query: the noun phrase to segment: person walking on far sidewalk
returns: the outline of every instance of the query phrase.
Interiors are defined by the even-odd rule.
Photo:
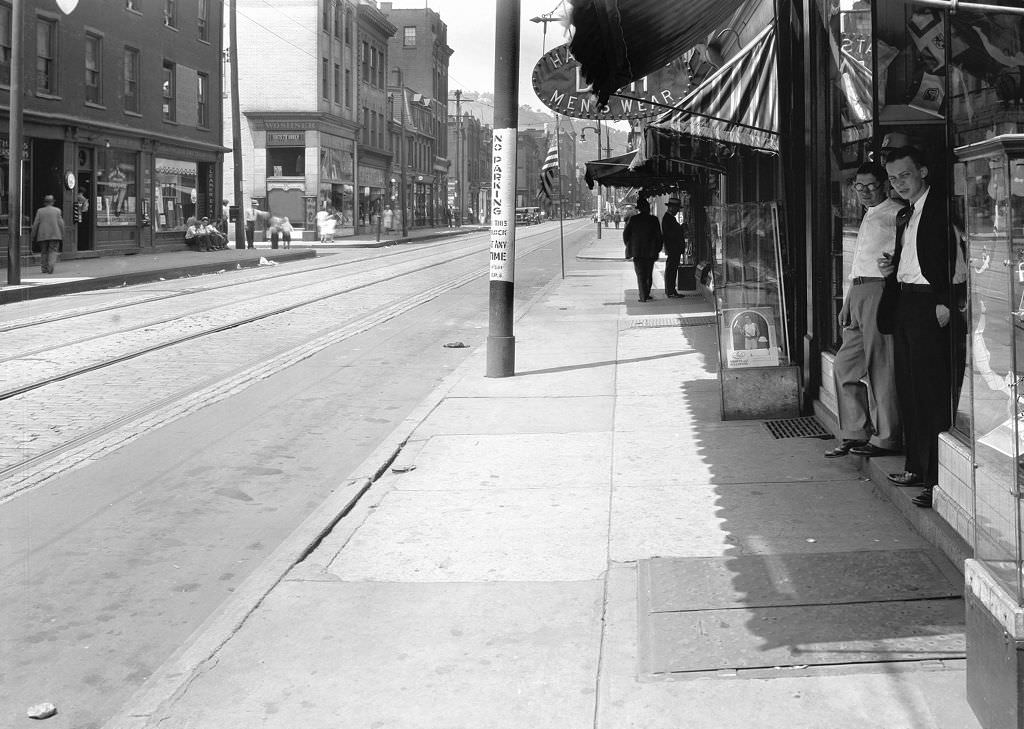
[[[254,249],[254,242],[255,228],[257,217],[259,211],[257,207],[254,203],[250,203],[250,205],[246,208],[244,213],[245,247],[250,249]],[[236,242],[236,248],[240,247]]]
[[[31,229],[31,242],[34,251],[38,246],[38,251],[41,255],[41,272],[52,274],[62,248],[64,233],[64,224],[62,211],[54,205],[55,199],[53,195],[45,195],[43,206],[36,210]]]
[[[887,455],[899,449],[901,437],[899,411],[895,388],[893,336],[879,332],[877,321],[878,309],[884,288],[884,278],[877,261],[894,253],[897,215],[904,204],[888,197],[888,185],[885,170],[877,163],[865,163],[858,169],[852,186],[865,210],[854,249],[849,289],[838,318],[843,340],[834,362],[841,444],[825,453],[830,459],[851,453],[867,457]]]
[[[666,256],[665,270],[664,272],[666,297],[671,298],[680,296],[677,291],[678,267],[686,245],[684,231],[676,217],[681,207],[680,197],[672,196],[667,200],[667,210],[662,219],[661,226]]]
[[[894,256],[880,261],[880,269],[886,277],[886,288],[879,312],[880,329],[894,333],[896,388],[904,427],[905,459],[904,471],[890,474],[888,479],[899,486],[924,486],[912,503],[925,508],[932,506],[932,491],[938,480],[938,435],[951,426],[952,374],[951,370],[953,350],[950,321],[955,306],[953,278],[957,262],[957,248],[947,212],[945,195],[930,186],[929,168],[921,151],[913,147],[903,147],[891,151],[886,155],[885,166],[889,180],[896,192],[910,204],[897,217],[897,243]]]
[[[645,198],[640,198],[637,203],[637,214],[630,218],[623,231],[623,238],[625,245],[625,255],[627,259],[632,259],[637,281],[638,301],[645,302],[652,299],[651,290],[653,279],[653,270],[663,244],[661,228],[656,217],[650,213],[650,202]]]

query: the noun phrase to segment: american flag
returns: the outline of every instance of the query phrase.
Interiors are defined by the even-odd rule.
[[[553,187],[558,175],[559,159],[558,148],[557,143],[553,143],[549,149],[540,173],[540,184],[537,195],[538,199],[544,196],[550,201],[553,195]]]

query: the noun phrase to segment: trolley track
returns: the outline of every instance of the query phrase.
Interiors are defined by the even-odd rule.
[[[81,381],[83,391],[90,388],[88,381],[103,377],[103,371],[139,361],[134,373],[126,379],[139,378],[139,371],[152,371],[153,357],[159,357],[161,365],[175,367],[174,354],[176,345],[204,346],[214,354],[230,360],[210,376],[186,386],[172,386],[150,393],[141,402],[122,394],[123,403],[114,416],[58,426],[42,424],[33,432],[24,432],[15,453],[0,453],[0,503],[58,474],[120,447],[143,433],[226,397],[307,357],[436,298],[442,294],[485,275],[483,266],[460,272],[412,296],[399,298],[382,306],[371,304],[338,325],[325,327],[317,333],[303,332],[297,341],[282,339],[277,347],[270,347],[257,354],[240,345],[245,330],[260,326],[266,331],[290,330],[293,322],[332,321],[341,296],[366,295],[372,288],[400,281],[435,268],[480,255],[485,246],[447,256],[428,267],[421,264],[399,275],[392,268],[385,279],[378,278],[229,322],[94,362],[5,392],[2,397],[9,407],[20,405],[28,412],[33,408],[32,399],[51,401],[75,397],[67,381]],[[518,249],[517,258],[527,256],[548,244],[544,242]],[[260,338],[250,332],[243,345]],[[232,342],[220,341],[224,337],[233,337]],[[232,361],[226,353],[238,354]],[[277,320],[277,329],[270,329]]]

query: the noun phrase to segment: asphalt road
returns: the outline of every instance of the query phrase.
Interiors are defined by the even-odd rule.
[[[484,344],[487,336],[487,251],[478,254],[480,277],[327,348],[220,400],[144,433],[85,465],[47,479],[0,504],[0,695],[0,727],[38,726],[25,716],[28,706],[42,702],[56,703],[59,713],[45,722],[52,729],[86,729],[102,725],[134,691],[330,493],[474,347]],[[550,236],[544,248],[517,261],[516,300],[520,306],[559,273],[558,226],[550,223],[526,230]],[[366,306],[379,290],[378,306],[418,295],[430,276],[353,293],[353,305]],[[180,378],[215,366],[209,347],[198,343],[183,355],[180,344],[173,361]],[[572,256],[592,232],[584,220],[566,224],[566,256]],[[79,406],[62,402],[67,418],[87,420],[98,405],[83,397]],[[146,364],[154,374],[170,362],[158,358]],[[425,255],[415,246],[408,246],[402,261]],[[277,336],[265,326],[255,335],[263,339]],[[447,269],[438,266],[431,277],[444,280]],[[462,341],[468,348],[445,348],[443,343]],[[146,377],[123,388],[146,388]],[[26,429],[34,416],[24,413]]]

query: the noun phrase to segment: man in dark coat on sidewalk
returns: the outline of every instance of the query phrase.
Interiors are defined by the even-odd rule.
[[[626,259],[633,259],[634,269],[636,273],[639,302],[644,302],[652,299],[651,292],[654,266],[660,254],[663,243],[661,228],[657,219],[650,212],[650,202],[642,197],[637,204],[637,214],[629,218],[623,232]]]
[[[666,297],[671,298],[680,296],[676,289],[680,259],[685,249],[685,232],[676,217],[681,207],[680,197],[672,196],[667,200],[667,210],[662,219],[661,224],[662,234],[666,259],[664,275]]]

